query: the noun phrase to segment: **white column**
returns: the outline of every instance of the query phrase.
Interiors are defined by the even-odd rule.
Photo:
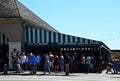
[[[54,42],[58,43],[58,33],[56,33],[56,41]]]
[[[60,43],[63,43],[63,34],[60,34]]]
[[[65,35],[65,43],[68,43],[68,35]]]
[[[54,37],[53,36],[53,32],[51,32],[51,43],[53,43]]]
[[[11,55],[13,51],[13,49],[16,49],[20,54],[21,52],[21,42],[8,42],[9,48],[9,69],[13,68],[12,67],[12,60]]]
[[[78,42],[78,38],[76,36],[75,39],[75,43]]]

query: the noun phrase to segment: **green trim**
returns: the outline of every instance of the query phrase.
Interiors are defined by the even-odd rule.
[[[28,31],[28,27],[27,26],[25,31],[26,35],[26,43],[28,43],[28,33],[29,35]]]
[[[51,43],[51,31],[49,31],[49,43]]]
[[[61,39],[60,35],[62,34],[58,33],[58,41],[60,44],[60,39]]]
[[[53,32],[53,42],[56,43],[56,34],[57,33]]]
[[[40,43],[42,43],[42,30],[40,30]]]
[[[30,27],[31,35],[31,43],[33,43],[33,29],[34,28]]]
[[[75,37],[73,35],[72,39],[73,37],[73,43],[75,43]]]
[[[68,35],[68,43],[70,43],[70,35]]]
[[[78,42],[80,42],[80,38],[78,37],[77,36]]]
[[[35,42],[36,44],[38,39],[37,34],[37,29],[35,27]]]
[[[65,43],[65,34],[63,34],[63,43]]]

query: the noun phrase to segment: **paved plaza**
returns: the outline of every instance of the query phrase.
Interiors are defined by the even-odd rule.
[[[28,75],[28,73],[20,74],[14,74],[10,75],[12,74],[8,75],[0,75],[0,81],[25,81],[25,80],[29,81],[27,80],[32,81],[120,81],[120,74],[109,74],[111,73],[107,74],[106,75],[105,71],[102,73],[87,73],[89,74],[85,73],[75,73],[68,75],[70,76],[65,76],[65,74],[63,73],[54,73],[43,75],[42,72],[37,72],[37,74],[35,75]]]

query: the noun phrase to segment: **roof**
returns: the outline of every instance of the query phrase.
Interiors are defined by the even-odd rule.
[[[110,50],[113,52],[120,52],[120,50]]]
[[[58,32],[58,31],[54,29],[54,28],[44,21],[42,19],[36,15],[31,11],[27,8],[21,3],[17,0],[0,0],[0,18],[21,18],[28,22],[33,23],[31,24],[36,24],[41,28],[43,28],[50,31],[57,32]]]

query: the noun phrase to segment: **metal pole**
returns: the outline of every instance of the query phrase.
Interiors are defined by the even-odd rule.
[[[8,73],[8,65],[6,64],[4,64],[4,75],[7,75]]]

